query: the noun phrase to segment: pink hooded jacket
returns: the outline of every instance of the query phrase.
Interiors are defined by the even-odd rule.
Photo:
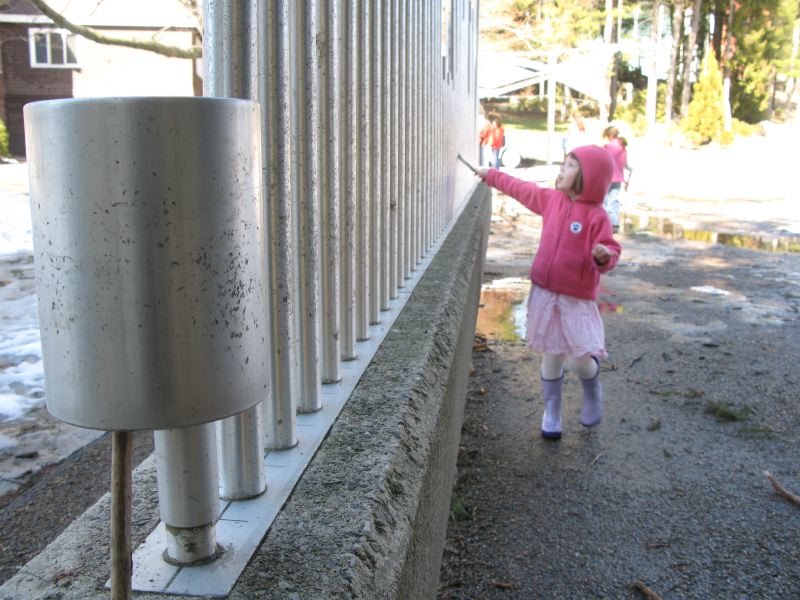
[[[534,183],[523,181],[492,168],[486,178],[487,184],[514,198],[529,209],[543,217],[541,240],[529,275],[534,284],[554,292],[584,299],[597,300],[600,275],[614,269],[620,256],[621,246],[613,237],[610,220],[602,204],[612,178],[613,164],[611,156],[601,147],[592,145],[575,148],[572,152],[580,163],[583,180],[583,191],[574,201],[561,191],[540,187]],[[613,255],[603,266],[597,264],[592,255],[592,248],[599,243],[605,245]]]

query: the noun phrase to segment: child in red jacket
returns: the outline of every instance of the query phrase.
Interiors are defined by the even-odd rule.
[[[601,275],[613,269],[619,258],[622,246],[614,239],[609,217],[602,204],[613,174],[612,159],[604,149],[597,146],[581,146],[567,155],[553,189],[539,187],[535,183],[523,181],[494,169],[478,168],[477,173],[486,183],[513,198],[543,218],[541,239],[530,273],[532,284],[528,305],[527,334],[528,346],[543,353],[541,373],[545,403],[540,434],[547,439],[561,438],[561,394],[565,362],[580,377],[584,392],[581,422],[586,428],[599,424],[603,413],[603,391],[599,376],[599,358],[606,356],[603,323],[596,303]]]

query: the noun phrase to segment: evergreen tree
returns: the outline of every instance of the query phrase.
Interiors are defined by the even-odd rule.
[[[731,99],[733,114],[736,118],[753,123],[768,117],[774,83],[779,72],[787,74],[792,47],[792,30],[798,15],[798,0],[752,0],[741,3],[736,9],[733,28],[735,39],[735,48],[732,58],[732,80]]]
[[[699,78],[693,89],[693,94],[684,123],[684,129],[690,139],[696,143],[703,144],[713,141],[721,141],[724,129],[724,103],[722,75],[714,52],[707,52],[703,61]]]

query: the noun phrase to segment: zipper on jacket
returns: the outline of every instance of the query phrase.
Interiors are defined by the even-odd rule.
[[[552,270],[552,266],[559,248],[564,229],[563,224],[569,217],[575,200],[569,199],[569,206],[566,215],[561,219],[558,230],[559,232],[556,245],[546,270],[545,287],[549,291],[550,287],[549,283]]]

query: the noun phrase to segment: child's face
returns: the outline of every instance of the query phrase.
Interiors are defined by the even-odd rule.
[[[575,183],[580,172],[580,164],[574,156],[568,155],[561,167],[560,172],[556,180],[555,186],[557,190],[567,193],[574,192]]]

